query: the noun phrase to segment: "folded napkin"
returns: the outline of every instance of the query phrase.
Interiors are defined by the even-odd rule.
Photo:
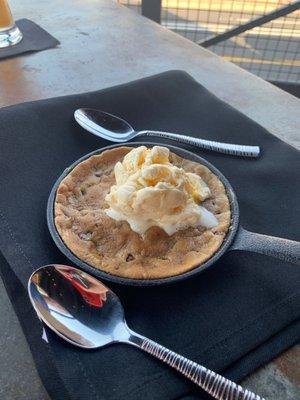
[[[25,333],[43,382],[52,399],[96,399],[129,400],[203,399],[203,392],[169,368],[137,349],[124,345],[115,345],[96,351],[85,351],[68,345],[48,330],[49,345],[42,340],[42,327],[30,306],[26,291],[27,280],[34,269],[45,264],[54,263],[71,264],[57,249],[52,241],[46,225],[46,205],[49,193],[56,179],[66,167],[83,155],[109,143],[88,133],[75,123],[73,113],[76,108],[85,107],[98,108],[123,117],[139,129],[157,129],[189,134],[205,138],[235,143],[259,145],[263,148],[262,157],[257,160],[232,157],[182,145],[206,158],[224,173],[232,184],[238,196],[242,223],[248,229],[299,241],[299,180],[300,160],[298,151],[273,136],[254,122],[217,98],[184,72],[172,71],[127,84],[96,92],[51,99],[8,107],[0,110],[1,159],[0,246],[3,255],[0,263],[2,277]],[[130,287],[108,284],[120,297],[125,309],[128,324],[133,329],[193,360],[235,379],[239,380],[296,342],[300,336],[300,310],[299,267],[268,257],[244,252],[232,252],[225,255],[209,270],[189,280],[168,286],[150,287]]]
[[[0,60],[3,59],[19,55],[23,53],[40,51],[51,48],[57,46],[60,42],[51,35],[46,31],[34,22],[27,19],[21,19],[15,22],[22,33],[24,38],[17,44],[13,46],[0,49]]]

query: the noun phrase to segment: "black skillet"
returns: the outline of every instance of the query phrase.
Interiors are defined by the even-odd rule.
[[[100,153],[106,150],[122,146],[136,147],[142,145],[151,146],[160,144],[157,143],[143,142],[133,142],[135,143],[118,144],[105,147],[92,152],[82,157],[65,170],[55,183],[49,197],[47,207],[47,220],[50,233],[55,243],[62,253],[70,259],[75,264],[84,270],[102,279],[122,284],[140,286],[147,286],[173,283],[196,275],[202,272],[214,264],[225,252],[235,250],[241,250],[259,253],[278,258],[285,261],[300,265],[300,242],[250,232],[241,227],[239,223],[239,209],[237,199],[232,187],[222,173],[206,160],[195,154],[175,146],[165,145],[173,152],[184,158],[197,162],[206,166],[221,180],[225,187],[230,203],[232,219],[230,228],[222,245],[218,251],[207,261],[203,264],[189,271],[179,275],[165,278],[148,280],[140,279],[132,279],[115,276],[99,270],[86,263],[73,254],[64,243],[56,229],[54,222],[54,203],[57,189],[60,183],[76,165],[92,156]]]

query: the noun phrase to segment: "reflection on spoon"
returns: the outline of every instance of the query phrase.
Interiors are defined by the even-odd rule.
[[[106,300],[106,294],[108,290],[106,287],[98,285],[98,281],[94,278],[88,274],[84,279],[75,271],[69,267],[63,266],[59,269],[59,273],[65,277],[80,293],[85,301],[90,305],[96,307],[101,308]]]

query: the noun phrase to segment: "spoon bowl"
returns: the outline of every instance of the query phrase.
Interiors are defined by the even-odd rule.
[[[87,349],[94,349],[118,342],[126,343],[135,346],[157,358],[175,369],[217,399],[222,400],[228,400],[232,398],[243,400],[264,400],[258,396],[227,379],[200,365],[183,357],[172,351],[130,330],[125,321],[123,308],[117,296],[113,292],[94,277],[80,270],[70,266],[54,264],[42,267],[35,271],[31,276],[28,283],[28,291],[31,302],[39,318],[51,329],[64,339],[76,346]]]
[[[74,117],[78,124],[90,132],[107,140],[114,142],[126,142],[132,139],[136,136],[136,133],[130,124],[126,121],[118,117],[100,110],[83,108],[77,109],[74,113]]]
[[[101,282],[90,275],[80,270],[64,265],[48,265],[37,270],[30,278],[28,288],[30,299],[39,317],[45,322],[48,327],[52,329],[60,336],[75,345],[83,348],[90,349],[102,347],[112,342],[129,339],[130,334],[125,322],[123,308],[117,296]]]

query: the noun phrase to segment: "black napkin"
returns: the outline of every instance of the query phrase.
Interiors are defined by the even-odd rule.
[[[138,129],[161,129],[229,142],[260,145],[264,151],[258,160],[236,158],[185,146],[189,150],[199,153],[220,169],[231,182],[239,198],[242,224],[249,229],[292,239],[299,240],[299,179],[300,161],[298,152],[228,105],[218,99],[184,72],[172,71],[124,85],[96,92],[22,104],[0,110],[1,159],[0,246],[3,254],[1,273],[29,343],[44,385],[53,399],[111,399],[115,400],[130,399],[203,399],[203,393],[192,384],[164,365],[138,350],[125,345],[116,345],[97,351],[84,351],[70,346],[48,331],[49,345],[41,340],[42,328],[29,303],[26,292],[27,278],[36,267],[53,262],[70,264],[53,244],[46,225],[46,203],[53,183],[65,168],[81,156],[108,143],[86,132],[74,122],[73,111],[80,107],[95,107],[118,115],[129,121]],[[299,283],[299,267],[260,255],[237,252],[227,254],[209,270],[195,278],[174,285],[144,288],[109,285],[121,298],[130,327],[189,358],[238,380],[269,360],[298,340],[300,336],[299,313],[300,298]]]
[[[21,31],[23,35],[23,39],[17,44],[13,46],[0,49],[0,60],[3,59],[19,55],[23,53],[39,51],[51,48],[57,46],[60,42],[52,36],[42,28],[34,22],[27,19],[21,19],[17,21],[16,20],[16,24]]]

